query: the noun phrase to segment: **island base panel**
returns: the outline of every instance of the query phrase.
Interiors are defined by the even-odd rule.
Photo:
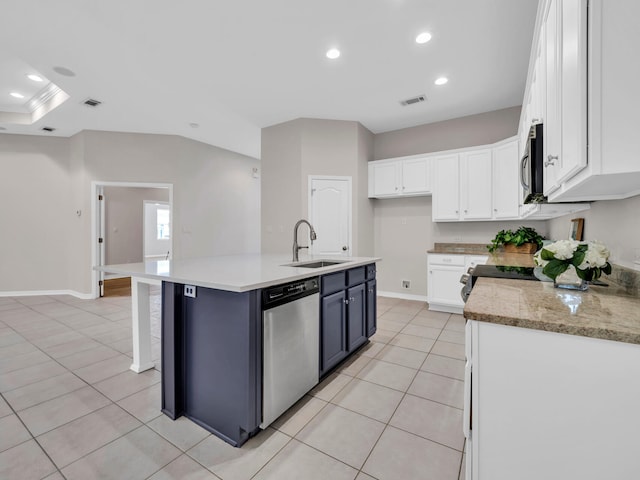
[[[163,412],[174,419],[184,415],[232,445],[240,446],[258,431],[261,414],[261,361],[260,298],[256,291],[238,293],[197,287],[195,298],[183,296],[184,285],[165,282],[163,286]],[[165,363],[169,367],[165,375]]]

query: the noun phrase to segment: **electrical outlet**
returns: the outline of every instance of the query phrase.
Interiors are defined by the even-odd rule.
[[[406,289],[410,289],[411,288],[410,285],[411,282],[408,280],[402,280],[402,288]]]
[[[184,296],[194,298],[196,297],[196,287],[191,285],[184,285]]]

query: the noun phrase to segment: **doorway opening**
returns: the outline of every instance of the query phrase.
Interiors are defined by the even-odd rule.
[[[92,238],[92,265],[97,266],[112,264],[141,263],[146,260],[168,260],[172,258],[173,246],[172,224],[173,214],[173,185],[160,183],[109,182],[94,181],[91,186]],[[130,278],[92,270],[92,296],[95,298],[109,294],[109,290],[116,295],[126,295],[130,293]],[[150,246],[148,258],[145,238],[152,235],[157,243]],[[154,228],[148,230],[145,222],[148,215],[154,223]],[[145,205],[155,205],[153,209],[149,208],[153,214],[147,215]]]

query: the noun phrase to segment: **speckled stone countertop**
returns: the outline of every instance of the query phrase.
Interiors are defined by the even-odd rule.
[[[468,319],[507,325],[637,344],[640,344],[640,298],[628,294],[627,290],[614,284],[608,287],[595,286],[591,285],[588,291],[582,292],[554,288],[553,282],[545,282],[489,278],[479,278],[464,308],[464,316]]]
[[[456,243],[435,243],[433,248],[427,251],[427,253],[440,254],[476,255],[488,255],[487,244]]]

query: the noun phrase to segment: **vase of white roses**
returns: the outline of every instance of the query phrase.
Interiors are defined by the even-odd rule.
[[[543,267],[543,273],[554,280],[554,286],[558,288],[565,288],[581,290],[587,290],[588,282],[598,279],[602,273],[611,274],[611,266],[608,262],[610,253],[604,244],[596,241],[588,242],[581,242],[573,240],[561,240],[545,246],[533,256],[536,264]]]

